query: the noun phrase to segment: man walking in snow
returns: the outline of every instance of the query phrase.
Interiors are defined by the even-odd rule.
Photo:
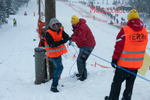
[[[17,26],[17,22],[15,18],[13,20],[13,27],[16,26]]]
[[[136,78],[136,76],[131,74],[130,73],[119,68],[114,65],[117,65],[135,74],[137,74],[137,70],[142,67],[147,43],[148,41],[148,34],[145,27],[144,28],[143,23],[139,18],[138,12],[134,9],[132,9],[129,13],[127,17],[128,21],[127,26],[121,28],[121,29],[116,39],[116,43],[114,53],[112,57],[112,67],[116,68],[115,74],[113,80],[109,96],[107,96],[106,95],[105,100],[118,100],[121,88],[121,85],[123,81],[126,81],[126,86],[124,91],[123,96],[121,100],[131,100],[132,92],[134,84],[134,82]]]
[[[78,73],[77,76],[80,81],[84,81],[87,77],[86,61],[88,58],[90,54],[93,50],[96,44],[95,39],[90,29],[86,23],[86,20],[81,18],[80,20],[77,16],[73,15],[71,21],[73,29],[73,33],[74,32],[71,37],[72,39],[72,41],[74,41],[80,49],[79,54],[77,60],[77,66],[79,75]],[[84,50],[81,50],[82,49]]]
[[[69,37],[67,33],[63,30],[62,24],[55,18],[52,18],[49,23],[48,28],[45,35],[45,47],[47,55],[49,58],[54,64],[54,70],[53,79],[51,87],[50,91],[51,90],[53,92],[59,92],[57,88],[58,83],[59,79],[60,76],[63,70],[62,58],[61,55],[68,52],[67,51],[67,50],[64,44],[68,41]]]

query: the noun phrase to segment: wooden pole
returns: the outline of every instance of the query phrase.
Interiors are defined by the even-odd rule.
[[[56,16],[55,13],[55,0],[45,0],[45,24],[46,28],[45,26],[46,30],[49,23],[50,19],[55,17]],[[53,62],[48,59],[48,57],[46,57],[46,60],[47,62],[45,62],[49,64],[46,64],[51,66],[47,66],[47,68],[49,71],[50,79],[52,79],[54,70],[54,66]],[[48,61],[49,61],[50,62],[48,62]],[[49,68],[48,69],[48,67],[49,67]],[[48,74],[48,73],[47,72],[47,74]]]
[[[50,19],[55,17],[55,0],[45,0],[45,21],[46,29],[48,24],[50,20]]]

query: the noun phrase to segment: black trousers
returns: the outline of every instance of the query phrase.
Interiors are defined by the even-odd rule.
[[[131,100],[132,93],[133,89],[134,82],[136,78],[136,76],[129,73],[121,69],[117,68],[116,69],[115,73],[111,87],[110,95],[109,96],[110,100],[117,100],[119,99],[120,89],[121,91],[121,86],[123,81],[126,81],[125,89],[123,95],[122,100]],[[137,74],[137,70],[128,70],[130,71],[136,74]]]
[[[84,47],[82,48],[83,50],[80,49],[79,54],[77,60],[77,66],[80,77],[81,78],[86,79],[87,77],[87,72],[86,65],[86,61],[90,55],[91,51],[92,52],[94,48],[94,46],[90,46],[92,47]],[[87,51],[87,52],[86,53],[86,51]]]

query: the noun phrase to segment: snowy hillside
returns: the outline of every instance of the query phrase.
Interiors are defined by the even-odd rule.
[[[76,64],[71,68],[76,59],[73,59],[73,56],[76,52],[72,46],[69,46],[67,54],[62,57],[63,61],[64,68],[58,88],[61,91],[58,93],[53,93],[50,91],[51,81],[40,85],[34,85],[35,77],[35,60],[33,56],[34,54],[34,48],[38,46],[39,38],[36,31],[38,18],[37,11],[38,13],[38,8],[36,0],[30,0],[28,7],[25,6],[20,8],[17,14],[12,16],[8,20],[8,24],[3,25],[0,29],[0,56],[1,54],[0,61],[0,100],[104,100],[104,97],[109,94],[112,80],[114,74],[114,70],[110,64],[96,57],[91,55],[88,60],[87,63],[88,76],[87,80],[83,81],[84,82],[78,81],[76,77],[72,78],[69,74],[73,75],[77,71]],[[71,36],[72,32],[71,21],[71,16],[75,15],[81,18],[85,18],[95,37],[96,41],[96,47],[92,53],[100,57],[109,61],[110,63],[113,52],[115,43],[115,39],[120,29],[117,28],[106,23],[95,20],[82,16],[79,12],[85,13],[83,14],[85,15],[90,13],[86,10],[90,8],[83,7],[83,5],[73,5],[72,7],[67,3],[59,1],[56,1],[56,16],[63,26],[65,31]],[[150,82],[144,80],[138,77],[137,76],[134,86],[132,100],[150,100]],[[96,63],[103,65],[111,68],[103,68],[97,65],[95,67],[90,65]],[[149,69],[144,77],[150,80],[150,71]],[[150,41],[149,41],[146,51],[150,56]],[[13,27],[13,18],[16,18],[17,22],[17,27]],[[123,84],[120,96],[121,99],[122,93],[125,86]],[[98,15],[98,17],[105,20],[105,16]],[[36,12],[36,16],[34,18],[33,14],[34,10]],[[25,11],[27,11],[27,16],[23,16]],[[33,41],[34,38],[37,41]],[[77,50],[78,52],[78,48],[74,48]],[[150,40],[150,34],[149,37]]]

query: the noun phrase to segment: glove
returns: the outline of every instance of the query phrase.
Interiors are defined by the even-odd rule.
[[[74,32],[74,29],[71,30]]]
[[[68,41],[69,39],[69,47],[71,45],[72,41],[72,37],[69,37]]]
[[[72,36],[71,38],[70,36],[68,40],[72,40]]]
[[[116,68],[117,62],[119,60],[112,59],[112,60],[111,64],[113,68]]]
[[[59,41],[59,45],[61,45],[65,43],[69,40],[71,40],[71,37],[68,37],[67,40],[63,40]]]
[[[69,40],[69,47],[72,43],[72,40]]]

